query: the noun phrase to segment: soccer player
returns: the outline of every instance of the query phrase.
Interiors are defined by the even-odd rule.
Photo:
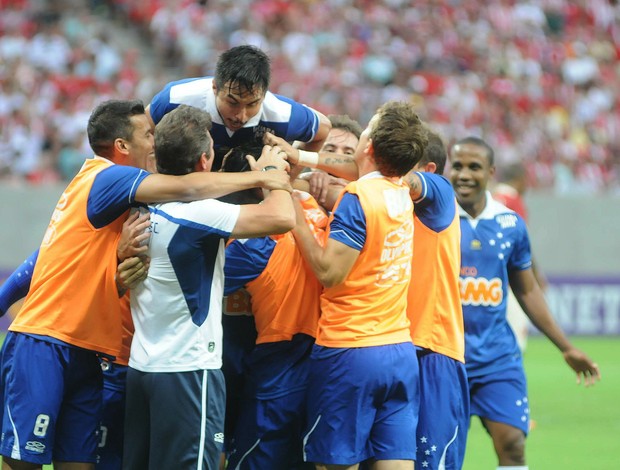
[[[225,293],[229,294],[244,289],[251,297],[251,308],[258,332],[255,346],[244,359],[245,390],[238,419],[234,427],[233,448],[228,460],[228,468],[241,469],[299,469],[303,467],[302,441],[305,422],[305,401],[308,384],[309,358],[314,341],[320,311],[319,302],[322,286],[304,262],[291,232],[285,234],[259,238],[233,240],[226,248]],[[319,240],[323,241],[328,216],[308,193],[302,202],[305,219]],[[244,162],[246,154],[254,155],[257,149],[245,145],[234,149],[224,160],[223,171],[229,171],[234,167],[239,169],[238,161]],[[236,203],[260,202],[263,197],[251,190],[223,197]]]
[[[221,369],[222,334],[221,317],[223,286],[224,239],[230,236],[247,237],[286,232],[294,226],[295,218],[291,197],[287,190],[275,190],[270,192],[261,204],[233,205],[211,199],[186,203],[173,202],[149,206],[151,217],[151,235],[148,254],[151,264],[147,278],[132,291],[131,308],[135,331],[132,343],[127,378],[127,397],[123,467],[133,469],[189,468],[193,466],[204,468],[217,468],[223,443],[225,395],[224,380]],[[156,127],[155,141],[157,169],[160,174],[180,174],[210,171],[213,155],[212,141],[206,129],[212,126],[207,112],[194,107],[180,106],[165,116]],[[278,149],[266,145],[262,154],[277,154]],[[283,170],[288,165],[282,159],[276,169]]]
[[[464,330],[459,285],[460,253],[460,229],[457,205],[452,187],[447,179],[442,176],[447,158],[447,152],[440,137],[429,129],[429,142],[422,158],[406,178],[411,187],[410,194],[414,203],[414,228],[412,274],[407,300],[407,311],[410,322],[411,337],[416,347],[419,365],[420,385],[420,399],[419,418],[416,435],[417,447],[417,466],[431,470],[445,469],[458,470],[463,465],[469,420],[469,395],[464,360]]]
[[[327,152],[335,154],[352,156],[355,152],[362,130],[360,124],[346,115],[329,115],[328,118],[331,123],[331,129],[320,152]],[[322,171],[313,171],[304,173],[299,176],[308,182],[308,187],[300,186],[299,189],[306,190],[322,205],[331,209],[336,200],[332,197],[328,200],[328,195],[337,197],[338,193],[330,189],[337,187],[344,188],[349,180],[332,176],[328,172]],[[298,180],[292,182],[297,189]]]
[[[259,48],[249,45],[241,45],[230,49],[221,54],[217,61],[214,77],[188,78],[168,83],[152,100],[147,107],[147,113],[153,125],[157,124],[167,112],[182,104],[194,106],[206,111],[212,116],[213,126],[211,132],[214,143],[215,157],[213,164],[213,171],[219,170],[224,155],[232,148],[245,142],[252,141],[258,127],[267,127],[276,135],[288,141],[298,141],[303,143],[301,147],[311,151],[320,149],[330,129],[330,121],[320,112],[282,96],[271,93],[269,89],[271,74],[269,57]]]
[[[88,160],[60,197],[41,246],[26,300],[10,327],[2,349],[2,440],[0,450],[5,468],[37,468],[54,460],[77,470],[94,468],[101,408],[101,369],[98,356],[114,358],[121,352],[122,322],[114,276],[117,266],[116,248],[120,232],[131,204],[141,202],[201,199],[259,185],[275,188],[289,188],[288,175],[284,172],[251,172],[235,175],[199,173],[184,176],[152,175],[140,169],[153,152],[153,133],[141,102],[112,100],[103,103],[94,110],[89,119],[88,130],[89,141],[96,155]],[[279,160],[273,156],[260,163],[266,165]],[[40,358],[32,362],[33,354]]]
[[[577,373],[577,383],[584,382],[587,387],[600,379],[599,368],[587,355],[572,345],[554,320],[532,271],[529,239],[523,218],[493,199],[487,191],[488,184],[495,171],[493,149],[483,140],[476,137],[468,137],[455,142],[450,151],[451,164],[450,177],[460,207],[461,241],[461,271],[460,278],[465,330],[465,356],[470,395],[470,413],[479,417],[492,438],[499,464],[498,468],[526,469],[525,444],[529,422],[529,405],[521,353],[512,330],[506,321],[506,301],[509,284],[521,306],[534,325],[553,342],[562,353],[566,363]]]
[[[417,356],[410,337],[406,308],[406,296],[410,277],[413,229],[412,204],[408,187],[401,178],[420,160],[427,141],[426,131],[411,105],[389,101],[379,109],[362,135],[354,157],[361,178],[347,185],[333,212],[326,245],[322,248],[306,224],[300,204],[296,206],[298,216],[294,234],[304,258],[324,287],[321,299],[321,315],[311,359],[310,383],[314,385],[308,396],[308,425],[304,443],[305,460],[314,462],[318,469],[356,468],[358,463],[371,458],[381,468],[412,468],[416,453],[414,436],[417,421],[418,399]]]

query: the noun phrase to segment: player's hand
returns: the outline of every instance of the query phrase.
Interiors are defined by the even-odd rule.
[[[147,257],[139,257],[131,257],[126,259],[117,266],[116,279],[117,288],[120,296],[127,290],[134,288],[147,277],[150,264],[150,259]]]
[[[567,363],[577,374],[577,384],[583,383],[587,387],[595,384],[595,382],[600,380],[601,376],[598,365],[591,360],[584,352],[576,348],[571,348],[563,353],[564,358]]]
[[[278,146],[264,145],[261,155],[257,161],[250,154],[245,156],[253,170],[262,170],[266,168],[273,167],[278,170],[290,171],[290,166],[286,159],[286,153]]]
[[[309,186],[309,193],[321,204],[325,204],[330,186],[340,186],[344,187],[348,183],[346,180],[332,176],[325,172],[321,171],[311,171],[306,179],[308,180]]]
[[[134,256],[144,255],[148,249],[148,241],[150,237],[150,231],[146,230],[150,227],[150,212],[142,213],[138,210],[132,211],[123,225],[120,239],[117,248],[117,258],[121,261]]]
[[[278,148],[283,151],[286,156],[287,161],[292,164],[297,164],[299,160],[299,150],[293,146],[283,139],[269,132],[266,132],[263,139],[263,142],[268,145],[280,147]]]

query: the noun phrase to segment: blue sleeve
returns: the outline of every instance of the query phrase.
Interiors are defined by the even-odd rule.
[[[158,93],[153,98],[150,104],[149,111],[154,122],[156,125],[162,119],[164,115],[178,107],[179,103],[170,103],[170,91],[173,86],[190,81],[194,80],[194,78],[189,78],[176,81],[170,82]]]
[[[27,295],[29,290],[30,285],[35,264],[39,253],[38,249],[28,257],[5,281],[0,287],[0,316],[4,315],[13,304]]]
[[[361,251],[365,243],[366,235],[366,218],[357,195],[345,192],[333,215],[333,219],[330,225],[330,231],[329,238],[336,240],[356,250]]]
[[[248,239],[232,241],[226,248],[226,256],[224,269],[225,277],[224,295],[228,295],[233,293],[243,287],[248,283],[257,278],[264,270],[276,245],[275,241],[269,237]]]
[[[422,194],[418,200],[414,202],[414,211],[416,215],[425,226],[437,233],[446,229],[452,222],[455,216],[456,210],[456,204],[454,192],[452,186],[445,177],[431,173],[415,172],[420,177],[422,184]]]
[[[146,171],[133,167],[121,165],[113,165],[96,175],[88,198],[87,213],[89,221],[98,229],[111,223],[129,209],[134,202],[137,189],[143,179],[150,175]]]
[[[312,109],[289,98],[278,95],[276,95],[277,98],[291,105],[291,113],[286,134],[283,138],[288,141],[292,141],[297,140],[303,142],[309,142],[313,140],[319,128],[319,120],[318,116]]]
[[[518,232],[515,238],[515,246],[508,261],[507,266],[509,270],[524,270],[529,268],[532,266],[530,241],[524,220],[518,215],[518,214],[514,214],[517,216],[517,228]]]

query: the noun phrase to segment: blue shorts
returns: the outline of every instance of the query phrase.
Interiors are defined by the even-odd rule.
[[[120,470],[122,466],[124,426],[125,401],[126,376],[128,367],[107,361],[101,361],[103,373],[103,411],[100,432],[100,439],[98,447],[98,462],[96,466],[96,470]]]
[[[1,362],[2,378],[0,390],[3,407],[0,414],[2,425],[2,439],[0,443],[0,454],[18,460],[38,464],[49,464],[53,460],[69,462],[96,462],[96,451],[99,440],[98,434],[102,411],[102,375],[98,357],[91,351],[47,341],[25,334],[9,332],[3,345]]]
[[[460,470],[463,466],[469,421],[469,392],[466,372],[464,364],[447,356],[423,349],[418,349],[418,355],[420,378],[420,405],[418,426],[416,435],[417,441],[417,467],[432,470],[442,469],[451,470]]]
[[[418,363],[415,348],[411,342],[383,346],[343,349],[314,346],[311,361],[308,401],[308,426],[305,439],[304,449],[305,461],[324,464],[353,465],[370,458],[378,460],[416,460],[416,444],[414,438],[418,419],[419,397]]]
[[[526,436],[529,429],[530,412],[527,391],[526,378],[522,366],[518,364],[504,370],[494,372],[484,376],[468,378],[470,393],[470,414],[493,421],[510,425],[523,431]]]
[[[218,369],[181,372],[142,372],[130,367],[127,374],[126,408],[123,464],[123,468],[146,470],[201,468],[206,469],[218,469],[223,448],[224,436],[225,386],[222,372]]]
[[[240,470],[286,470],[307,468],[312,470],[315,466],[303,462],[302,443],[305,420],[305,409],[306,391],[302,390],[270,400],[252,399],[247,399],[243,405],[235,433],[235,449],[228,457],[228,468]]]

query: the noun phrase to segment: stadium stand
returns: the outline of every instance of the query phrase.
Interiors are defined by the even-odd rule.
[[[271,89],[328,113],[345,113],[365,123],[380,104],[389,99],[414,100],[423,118],[432,123],[450,141],[467,134],[481,135],[496,149],[500,167],[520,159],[526,163],[531,188],[559,193],[620,194],[620,116],[619,97],[620,7],[614,0],[500,0],[483,4],[475,0],[376,1],[366,0],[238,0],[234,2],[219,0],[108,0],[45,2],[0,0],[3,9],[0,24],[0,178],[38,182],[70,177],[86,149],[83,136],[84,117],[101,98],[134,96],[148,101],[167,79],[211,74],[218,54],[239,43],[252,43],[266,50],[272,58],[273,82]],[[117,40],[129,31],[136,34],[130,48]],[[148,68],[135,65],[148,56]]]

